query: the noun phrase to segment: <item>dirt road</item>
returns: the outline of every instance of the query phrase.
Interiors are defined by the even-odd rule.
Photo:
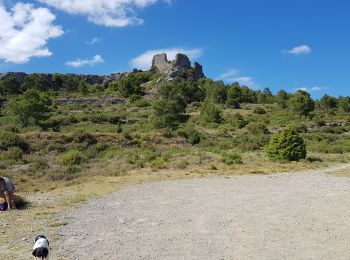
[[[308,171],[292,174],[280,174],[267,176],[255,175],[157,182],[129,187],[108,196],[91,201],[66,215],[71,218],[71,223],[61,229],[62,238],[60,246],[53,252],[55,259],[92,259],[253,259],[350,259],[350,178],[334,176],[330,173],[350,165],[346,165],[324,171]]]

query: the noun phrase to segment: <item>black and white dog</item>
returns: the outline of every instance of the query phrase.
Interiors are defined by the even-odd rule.
[[[32,253],[36,260],[38,258],[40,259],[44,259],[48,260],[49,250],[49,243],[45,236],[43,235],[39,235],[35,238],[34,242],[33,251]]]

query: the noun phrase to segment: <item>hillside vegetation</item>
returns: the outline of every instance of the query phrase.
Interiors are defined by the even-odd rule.
[[[169,82],[157,83],[162,74],[136,71],[106,85],[90,85],[73,75],[53,75],[55,84],[49,84],[40,75],[34,74],[21,83],[11,76],[0,81],[1,106],[0,119],[0,175],[11,176],[22,190],[37,191],[41,183],[46,183],[45,189],[55,188],[58,183],[76,181],[98,175],[119,177],[137,174],[166,174],[164,170],[182,171],[187,174],[225,174],[266,173],[324,166],[329,163],[349,161],[350,155],[350,97],[335,98],[326,95],[319,100],[312,100],[307,92],[300,90],[293,95],[282,90],[275,95],[267,88],[262,91],[256,91],[235,83],[229,85],[208,79],[190,80],[178,78]]]

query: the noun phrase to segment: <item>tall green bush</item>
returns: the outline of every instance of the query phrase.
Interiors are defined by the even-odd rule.
[[[266,154],[270,159],[279,160],[298,161],[306,158],[307,151],[306,150],[306,146],[303,139],[293,128],[287,128],[282,131],[273,135],[270,140],[266,148]]]
[[[200,115],[201,120],[206,123],[221,123],[222,119],[221,114],[221,109],[216,106],[213,102],[209,101],[205,101],[202,106],[201,108]]]

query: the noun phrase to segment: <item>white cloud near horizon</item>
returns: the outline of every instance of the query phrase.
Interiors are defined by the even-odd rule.
[[[227,71],[220,75],[221,76],[217,79],[227,81],[231,81],[236,77],[239,75],[239,71],[235,69],[229,69],[231,70]]]
[[[60,26],[53,25],[53,23],[56,18],[48,8],[34,8],[33,4],[17,2],[9,12],[0,0],[0,60],[20,64],[28,63],[32,57],[48,57],[52,55],[52,52],[48,49],[47,44],[49,39],[59,37],[64,33]]]
[[[295,91],[302,90],[310,93],[323,91],[328,89],[326,87],[322,87],[316,86],[314,87],[309,88],[307,87],[301,87],[296,89]]]
[[[310,53],[311,52],[311,48],[307,45],[302,45],[294,47],[292,49],[281,51],[288,54],[291,54],[297,56],[302,55],[306,55]]]
[[[66,62],[66,65],[70,67],[77,68],[79,68],[87,66],[93,66],[97,64],[104,63],[104,61],[101,55],[96,55],[90,59],[77,59],[73,61],[70,61]]]
[[[240,74],[239,70],[234,69],[230,69],[222,74],[216,79],[221,80],[225,81],[223,82],[232,83],[237,82],[241,85],[244,85],[253,88],[259,88],[259,86],[254,80],[254,78],[247,76],[240,76]]]
[[[157,3],[163,2],[169,5],[172,5],[172,0],[83,0],[36,0],[68,13],[71,14],[87,16],[88,21],[95,23],[95,24],[110,27],[123,27],[133,25],[138,25],[144,23],[143,19],[137,17],[137,11],[141,10]]]
[[[130,63],[133,67],[139,69],[143,70],[147,70],[151,68],[153,56],[157,54],[166,53],[169,61],[174,60],[176,56],[176,54],[181,53],[186,55],[191,59],[189,60],[195,59],[201,57],[203,53],[203,49],[199,48],[190,49],[180,48],[169,48],[171,49],[166,49],[150,50],[145,52],[131,60]]]

